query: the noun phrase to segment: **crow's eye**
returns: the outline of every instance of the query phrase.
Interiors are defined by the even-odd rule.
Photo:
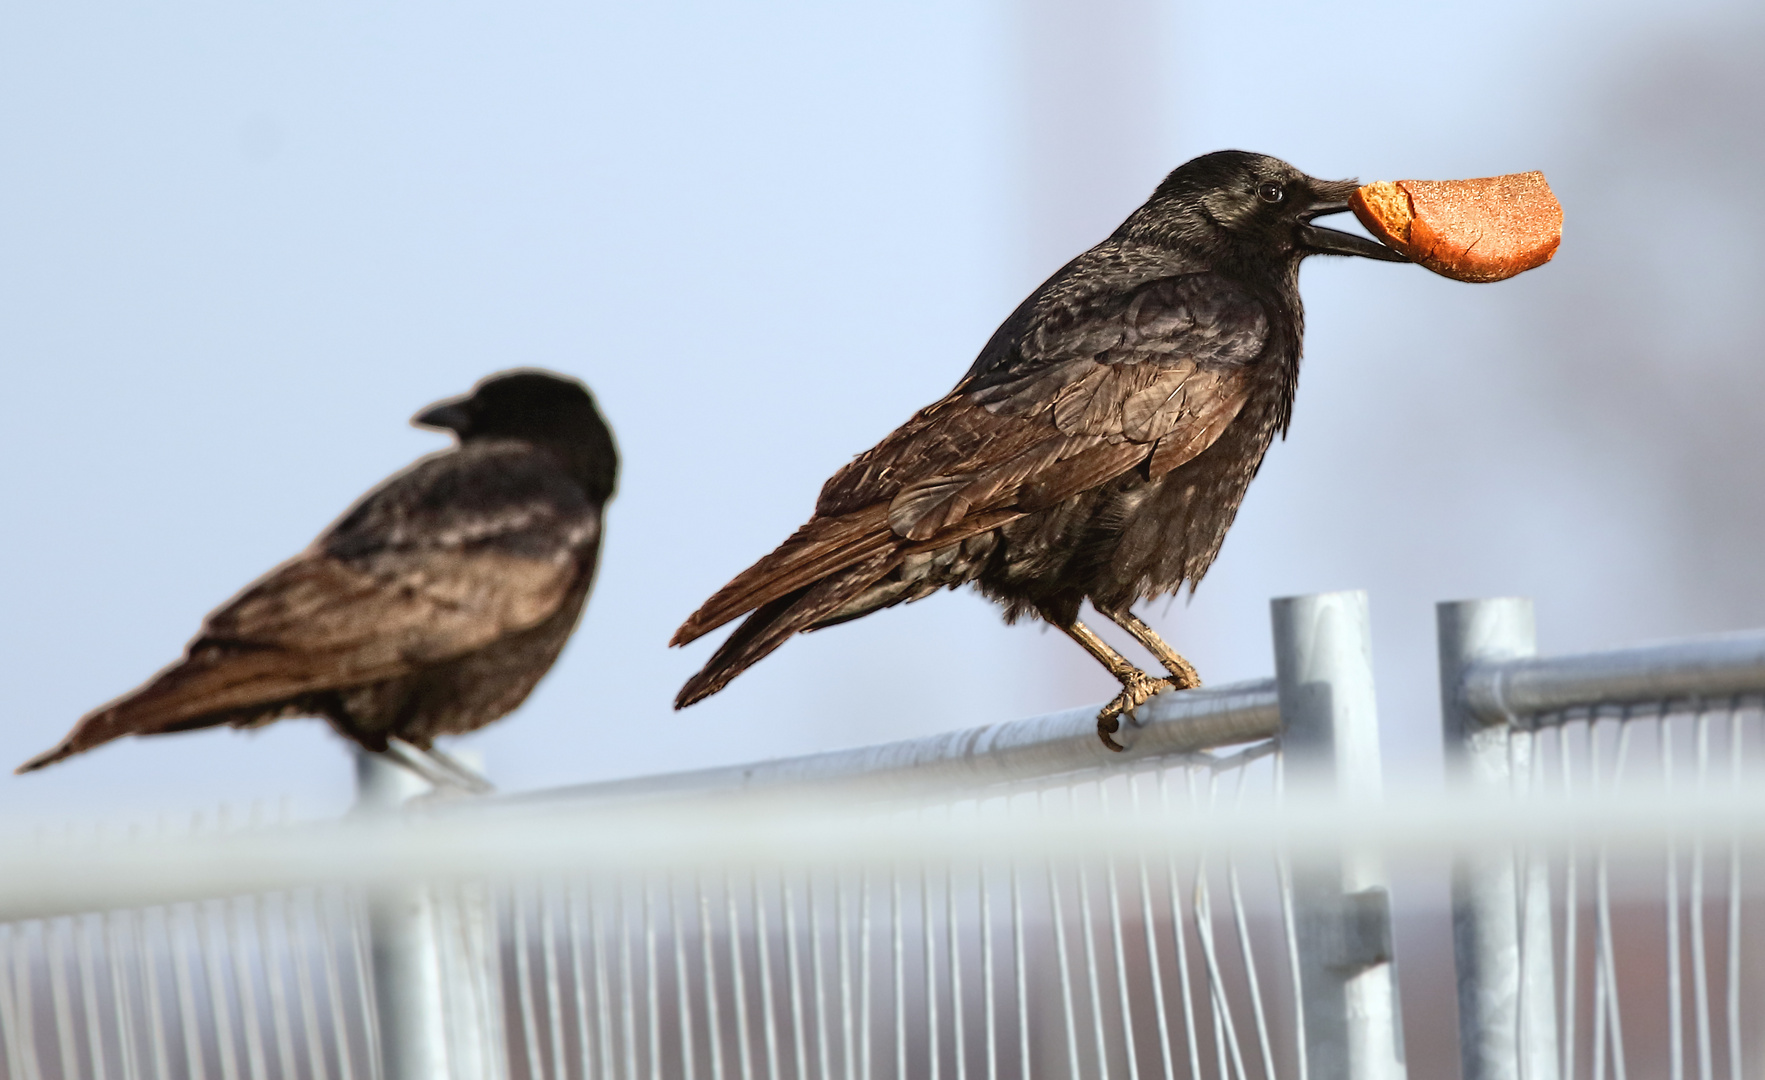
[[[1258,195],[1264,201],[1271,204],[1277,204],[1283,200],[1285,193],[1284,188],[1280,184],[1273,182],[1265,182],[1258,188]]]

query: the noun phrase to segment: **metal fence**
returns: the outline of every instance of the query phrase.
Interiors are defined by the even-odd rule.
[[[6,1077],[307,1077],[352,1080],[374,1076],[374,1025],[358,903],[340,889],[311,889],[15,922],[0,929],[0,1035]]]
[[[1453,918],[1460,993],[1461,1058],[1465,1080],[1562,1080],[1638,1076],[1737,1080],[1765,1069],[1765,1030],[1758,1022],[1765,983],[1765,939],[1747,883],[1762,880],[1757,848],[1737,829],[1714,828],[1672,837],[1647,852],[1614,850],[1612,843],[1524,843],[1466,853],[1453,868]],[[1765,633],[1747,633],[1572,657],[1536,658],[1531,603],[1507,599],[1441,605],[1439,613],[1443,699],[1448,756],[1458,783],[1511,798],[1548,815],[1585,796],[1687,805],[1735,800],[1765,779]]]
[[[931,1078],[1402,1078],[1405,1068],[1385,862],[1458,850],[1452,903],[1465,1077],[1738,1078],[1765,1060],[1749,1018],[1765,979],[1748,858],[1765,836],[1765,789],[1746,782],[1764,763],[1765,634],[1548,662],[1531,657],[1530,609],[1516,600],[1442,606],[1443,712],[1456,787],[1444,793],[1382,792],[1365,596],[1346,592],[1274,603],[1275,679],[1157,698],[1121,733],[1129,752],[1113,755],[1096,741],[1092,708],[880,747],[510,797],[411,801],[413,778],[370,754],[361,759],[362,810],[343,822],[112,841],[50,837],[0,852],[0,1077],[317,1079],[438,1077]]]
[[[1105,832],[1130,817],[1198,815],[1280,798],[1290,762],[1304,784],[1333,787],[1339,777],[1376,789],[1379,771],[1364,597],[1354,594],[1282,602],[1275,611],[1282,673],[1302,694],[1261,682],[1162,701],[1128,736],[1133,752],[1121,757],[1100,748],[1089,708],[1035,721],[850,752],[645,781],[590,786],[523,800],[526,808],[665,802],[690,814],[720,814],[734,795],[785,799],[783,812],[817,812],[834,789],[909,842],[904,850],[853,849],[803,858],[596,868],[506,882],[497,911],[505,1061],[515,1076],[616,1077],[1140,1076],[1301,1077],[1312,1063],[1327,1076],[1366,1058],[1357,1075],[1397,1075],[1386,905],[1377,858],[1314,852],[1293,867],[1276,858],[1249,865],[1232,851],[1176,853],[1099,841],[1094,850],[999,850],[983,842],[990,825],[1016,831],[1057,822]],[[380,1002],[409,1028],[387,1046],[393,1076],[458,1075],[461,1059],[435,1033],[459,1029],[441,1016],[445,994]],[[915,841],[935,833],[955,842],[928,858]],[[422,962],[382,955],[381,962],[407,972]],[[1355,918],[1358,937],[1335,932],[1339,917]],[[386,985],[420,988],[422,979],[400,977]]]
[[[1291,997],[1279,995],[1291,965],[1291,940],[1281,933],[1277,871],[1221,857],[1188,862],[1139,856],[1034,860],[982,851],[930,859],[853,857],[810,866],[640,872],[531,881],[512,891],[504,911],[515,967],[503,984],[520,1024],[511,1028],[513,1069],[534,1076],[796,1077],[1158,1075],[1185,1070],[1214,1075],[1292,1075],[1298,1048],[1292,1044]],[[1104,828],[1111,804],[1232,801],[1253,783],[1266,790],[1271,774],[1266,740],[1249,753],[993,795],[985,799],[914,807],[915,825],[960,832],[995,814],[1055,816],[1086,800]]]

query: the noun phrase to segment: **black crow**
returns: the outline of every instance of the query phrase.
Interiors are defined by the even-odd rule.
[[[580,617],[596,568],[604,504],[614,492],[618,458],[611,434],[582,383],[534,369],[488,376],[467,396],[440,402],[414,417],[413,424],[456,432],[460,445],[421,459],[365,496],[305,552],[279,567],[208,616],[184,657],[141,688],[83,717],[59,745],[22,765],[18,772],[34,770],[125,735],[158,734],[218,726],[253,727],[295,715],[323,716],[341,734],[372,750],[388,752],[432,779],[443,779],[403,752],[400,742],[448,765],[430,746],[435,736],[476,730],[516,709],[550,668]]]
[[[1109,238],[1070,262],[1031,294],[995,332],[958,386],[829,479],[808,524],[705,602],[677,631],[670,644],[685,644],[744,614],[748,617],[678,693],[677,709],[708,697],[794,634],[839,623],[968,582],[1004,606],[1007,622],[1032,614],[1063,630],[1105,666],[1124,688],[1097,718],[1100,738],[1115,750],[1119,716],[1162,689],[1199,686],[1195,670],[1130,610],[1136,601],[1194,586],[1210,566],[1274,435],[1289,426],[1301,352],[1302,312],[1296,276],[1307,255],[1334,254],[1408,261],[1374,241],[1312,224],[1315,218],[1344,211],[1355,181],[1319,181],[1272,157],[1222,150],[1177,167]],[[1143,644],[1169,671],[1169,678],[1149,678],[1078,621],[1085,600]]]

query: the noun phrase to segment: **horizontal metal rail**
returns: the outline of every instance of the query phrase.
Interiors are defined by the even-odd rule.
[[[1527,727],[1529,718],[1574,709],[1601,709],[1643,704],[1711,701],[1749,694],[1765,694],[1765,631],[1749,631],[1563,657],[1529,658],[1474,664],[1465,669],[1459,691],[1463,704],[1477,720],[1487,724],[1517,723]]]
[[[1270,738],[1281,730],[1275,680],[1264,679],[1159,695],[1141,706],[1117,736],[1128,748],[1121,754],[1105,749],[1097,735],[1098,704],[1038,717],[910,740],[755,763],[563,787],[488,800],[505,804],[559,801],[580,802],[633,799],[670,799],[751,791],[779,791],[837,785],[841,790],[913,795],[931,787],[973,788],[1054,776],[1092,768],[1119,768],[1138,759],[1186,754]]]
[[[283,890],[322,884],[373,886],[425,880],[453,881],[596,870],[630,872],[702,868],[940,861],[984,851],[1001,859],[1132,858],[1147,852],[1192,856],[1202,851],[1327,851],[1350,847],[1383,852],[1389,858],[1435,858],[1442,849],[1606,844],[1615,855],[1634,851],[1652,857],[1672,840],[1765,845],[1765,784],[1700,793],[1643,786],[1571,799],[1513,799],[1510,795],[1400,789],[1378,805],[1289,794],[1286,800],[1213,809],[1055,806],[1049,812],[985,817],[877,813],[824,797],[744,800],[711,815],[687,805],[544,806],[471,815],[387,815],[324,824],[267,828],[219,837],[67,844],[54,837],[30,844],[0,845],[0,922]]]
[[[169,838],[125,844],[0,843],[0,864],[20,872],[0,875],[0,919],[206,898],[322,882],[384,882],[476,871],[564,865],[621,858],[600,844],[637,825],[644,845],[667,845],[669,829],[702,859],[742,849],[743,835],[715,827],[720,820],[756,823],[763,833],[778,803],[850,807],[865,801],[949,792],[971,795],[997,785],[1099,769],[1121,769],[1143,761],[1271,738],[1281,725],[1273,679],[1161,695],[1143,705],[1118,734],[1129,750],[1112,753],[1096,737],[1096,706],[913,740],[743,765],[566,787],[510,796],[423,801],[406,814],[354,815],[345,822],[295,826],[216,837]],[[744,794],[760,804],[731,818],[732,806],[707,814],[703,799]]]

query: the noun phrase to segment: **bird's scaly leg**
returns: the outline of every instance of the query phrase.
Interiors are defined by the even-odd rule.
[[[448,792],[471,794],[485,794],[494,790],[493,786],[479,774],[438,750],[421,748],[404,740],[394,737],[387,740],[386,755],[402,767],[414,773],[437,790],[436,794]]]
[[[1128,609],[1118,612],[1103,611],[1105,615],[1130,634],[1160,662],[1171,675],[1173,688],[1179,690],[1199,688],[1202,681],[1193,665],[1169,646],[1151,627]]]
[[[440,769],[413,746],[393,738],[389,738],[385,749],[380,752],[402,768],[413,774],[433,788],[440,788],[450,785],[451,779],[441,773]]]
[[[489,780],[476,770],[437,748],[432,746],[422,751],[432,761],[444,767],[455,779],[455,784],[472,794],[487,794],[495,792],[495,787]]]
[[[1119,717],[1125,712],[1131,711],[1158,693],[1175,686],[1173,680],[1150,677],[1141,671],[1080,622],[1075,620],[1069,625],[1059,628],[1088,652],[1122,683],[1124,689],[1097,716],[1098,737],[1109,749],[1120,752],[1126,748],[1112,737],[1120,728]]]

